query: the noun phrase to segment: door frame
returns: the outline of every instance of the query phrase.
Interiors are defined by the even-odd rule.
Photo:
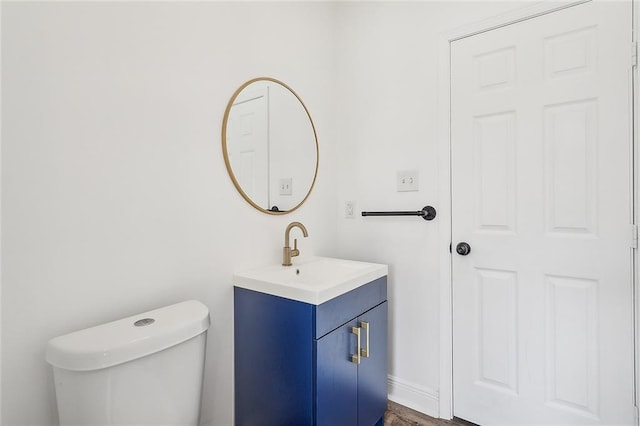
[[[452,256],[450,249],[452,241],[451,152],[451,98],[451,70],[450,61],[451,43],[457,40],[588,2],[593,0],[570,0],[561,2],[547,2],[543,1],[441,33],[438,37],[438,96],[437,101],[438,121],[438,143],[439,213],[439,232],[438,245],[439,249],[440,283],[439,345],[440,349],[439,370],[439,418],[449,419],[453,418],[453,307]],[[636,189],[640,187],[640,177],[638,171],[640,156],[638,152],[640,117],[640,82],[637,65],[629,70],[629,78],[633,88],[632,103],[629,107],[632,111],[631,125],[632,144],[630,157],[632,164],[632,215],[634,223],[638,224],[638,194]],[[640,381],[640,288],[635,271],[639,270],[637,249],[634,253],[632,277],[633,286],[634,344],[634,399],[636,407],[636,425],[639,424],[638,407],[640,403],[638,388]],[[640,0],[630,0],[633,10],[632,39],[637,43],[640,37]]]

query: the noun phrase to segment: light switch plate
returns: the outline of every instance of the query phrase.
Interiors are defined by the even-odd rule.
[[[397,192],[419,191],[419,172],[416,170],[408,170],[404,171],[397,171]]]

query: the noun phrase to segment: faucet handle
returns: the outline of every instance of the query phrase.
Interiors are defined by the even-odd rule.
[[[299,252],[300,253],[297,247],[297,239],[294,239],[294,247],[290,252],[290,256],[292,257],[299,256]]]

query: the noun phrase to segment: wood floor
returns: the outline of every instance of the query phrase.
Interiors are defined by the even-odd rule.
[[[474,424],[463,420],[455,418],[451,421],[441,419],[433,418],[401,405],[391,401],[388,401],[387,410],[384,417],[384,425],[387,426],[475,426]]]

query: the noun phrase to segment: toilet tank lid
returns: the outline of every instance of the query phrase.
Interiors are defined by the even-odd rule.
[[[143,357],[179,344],[205,332],[208,328],[210,323],[208,308],[199,301],[190,300],[146,312],[51,339],[46,347],[46,360],[53,366],[68,370],[85,371],[102,369]]]

